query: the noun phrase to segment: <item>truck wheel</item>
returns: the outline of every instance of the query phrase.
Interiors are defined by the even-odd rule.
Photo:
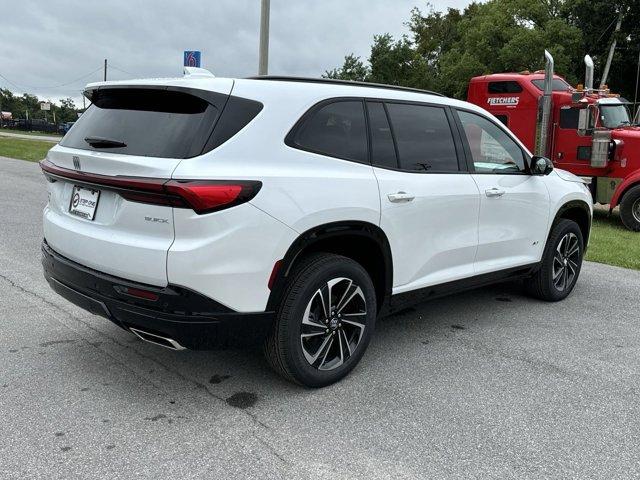
[[[620,213],[622,221],[626,228],[635,231],[640,231],[640,185],[637,185],[626,192],[623,197],[620,207]]]
[[[265,343],[265,356],[272,367],[286,379],[308,387],[323,387],[338,381],[349,373],[361,359],[369,343],[374,327],[377,313],[375,289],[369,275],[361,265],[349,258],[333,254],[319,253],[304,258],[291,275],[279,307],[273,328]]]
[[[525,280],[525,287],[530,295],[543,300],[552,302],[562,300],[570,294],[576,284],[581,268],[584,250],[582,233],[578,225],[573,220],[561,219],[553,226],[542,257],[542,263],[538,271],[530,278]]]

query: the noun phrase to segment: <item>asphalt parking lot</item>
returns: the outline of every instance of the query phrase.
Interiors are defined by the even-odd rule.
[[[306,390],[287,384],[269,370],[259,351],[174,352],[144,343],[101,318],[87,314],[54,294],[43,279],[40,266],[41,210],[46,200],[45,183],[36,164],[0,159],[0,478],[338,478],[343,479],[416,478],[626,478],[639,477],[638,449],[640,432],[640,272],[587,263],[573,295],[561,304],[547,304],[524,297],[517,285],[500,285],[438,300],[380,321],[370,348],[358,368],[341,383],[322,390]]]

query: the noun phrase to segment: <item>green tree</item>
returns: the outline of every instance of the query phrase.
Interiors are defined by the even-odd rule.
[[[589,54],[593,57],[595,66],[595,83],[599,85],[614,34],[615,25],[619,11],[623,10],[623,20],[620,32],[616,35],[617,44],[609,76],[607,82],[613,91],[618,92],[630,100],[634,100],[638,57],[640,50],[640,6],[637,0],[573,0],[565,2],[562,11],[562,15],[568,23],[578,28],[582,33],[581,51],[582,55]],[[584,76],[584,69],[581,57],[575,61],[574,74],[580,78]]]
[[[357,58],[354,54],[350,54],[345,57],[342,67],[334,69],[330,71],[326,71],[323,77],[333,79],[339,79],[355,81],[367,81],[369,76],[370,70],[358,56]]]
[[[369,78],[371,82],[422,88],[429,88],[429,73],[431,69],[425,59],[418,53],[413,44],[408,38],[403,36],[400,40],[395,41],[390,34],[375,36],[369,61],[371,71]]]
[[[59,99],[60,106],[57,110],[57,118],[59,123],[68,122],[72,122],[77,120],[77,109],[74,102],[70,97],[65,99]]]
[[[59,106],[52,103],[50,112],[45,113],[40,106],[43,100],[34,95],[28,94],[24,94],[20,96],[14,95],[9,89],[0,89],[0,110],[13,113],[13,119],[26,118],[28,112],[29,119],[43,119],[46,117],[49,121],[53,121],[53,112],[55,112],[57,123],[73,121],[77,121],[77,113],[78,111],[72,98],[60,99]]]
[[[567,77],[570,82],[576,82],[573,60],[581,54],[581,32],[577,27],[570,25],[558,16],[558,6],[550,5],[544,1],[533,2],[520,0],[493,0],[483,4],[473,4],[466,9],[457,25],[458,39],[451,43],[450,47],[439,56],[440,76],[439,86],[443,93],[464,99],[468,80],[473,76],[491,73],[542,69],[544,65],[544,48],[548,49],[554,56],[557,72]]]
[[[28,116],[32,119],[45,117],[44,111],[42,111],[40,106],[41,100],[39,100],[37,96],[25,93],[20,98],[20,107],[18,112],[18,116],[23,118],[26,116],[26,112],[28,112]]]
[[[430,82],[429,72],[431,68],[425,60],[416,50],[413,44],[406,36],[397,41],[389,34],[375,36],[367,66],[359,57],[352,54],[347,55],[342,66],[326,72],[323,77],[328,78],[400,85],[423,88]]]
[[[359,72],[368,72],[360,77],[366,80],[438,90],[449,96],[464,98],[470,77],[491,73],[542,69],[544,65],[544,50],[548,49],[553,54],[557,72],[573,84],[584,79],[583,56],[591,52],[601,75],[609,47],[614,24],[620,9],[624,9],[625,15],[610,76],[609,85],[633,99],[633,94],[640,41],[640,10],[637,0],[490,0],[483,3],[473,2],[463,10],[449,9],[445,12],[437,12],[430,5],[425,13],[414,7],[407,24],[412,35],[396,40],[388,34],[375,36],[368,65],[353,56],[346,57],[344,66],[330,72],[336,78],[350,78],[356,64]]]

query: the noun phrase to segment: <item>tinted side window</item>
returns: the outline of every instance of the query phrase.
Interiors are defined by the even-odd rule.
[[[363,162],[367,162],[367,141],[363,103],[359,101],[338,101],[325,105],[314,111],[296,128],[291,139],[293,145],[309,151],[339,158]]]
[[[560,128],[567,129],[577,129],[578,125],[579,109],[575,108],[560,108]]]
[[[519,93],[523,91],[523,90],[519,83],[515,81],[500,81],[498,82],[490,82],[488,85],[488,92],[493,94],[514,93]]]
[[[459,170],[454,140],[444,108],[420,105],[388,103],[387,107],[394,134],[396,141],[401,169],[411,171],[455,171]]]
[[[394,143],[390,127],[385,110],[384,105],[379,102],[367,102],[367,107],[369,118],[369,124],[371,132],[371,155],[373,165],[391,168],[398,168]]]
[[[526,172],[526,167],[523,152],[516,142],[501,128],[481,115],[463,111],[458,111],[458,115],[462,124],[474,164],[475,172],[488,173],[511,173]]]
[[[263,108],[263,104],[259,102],[235,96],[229,96],[225,106],[206,145],[203,153],[207,152],[216,148],[224,143],[235,135],[254,119]]]

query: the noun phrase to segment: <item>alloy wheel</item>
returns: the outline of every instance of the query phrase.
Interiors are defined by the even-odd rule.
[[[366,327],[367,307],[365,297],[361,288],[352,279],[341,277],[330,280],[316,291],[308,303],[303,316],[300,338],[303,354],[308,363],[313,367],[319,370],[332,370],[344,364],[356,351],[359,345]]]
[[[577,276],[581,257],[580,246],[578,238],[574,233],[568,233],[562,237],[558,244],[554,255],[552,271],[552,279],[554,287],[561,292],[571,287]]]

